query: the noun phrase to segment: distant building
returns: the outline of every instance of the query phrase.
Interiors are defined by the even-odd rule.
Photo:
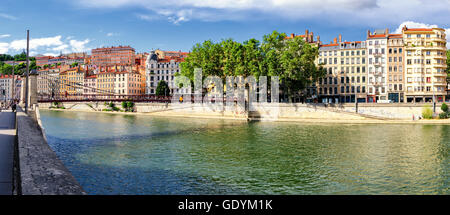
[[[157,49],[159,50],[155,50],[155,54],[157,55],[159,59],[164,59],[168,57],[183,58],[188,57],[186,56],[190,53],[186,52],[178,51],[164,51]]]
[[[99,94],[102,94],[99,92],[97,92],[97,75],[93,74],[95,75],[87,75],[84,79],[84,91],[83,96],[86,98],[90,98]]]
[[[91,62],[93,65],[100,66],[113,66],[118,65],[127,66],[134,65],[135,63],[135,51],[132,47],[128,46],[119,46],[115,47],[110,47],[93,49],[92,52],[92,57]]]
[[[402,34],[388,34],[387,55],[387,69],[388,99],[393,103],[404,103],[404,76],[405,78],[404,71],[404,49],[403,38]]]
[[[440,102],[445,101],[447,83],[446,82],[447,73],[445,72],[446,66],[446,37],[445,30],[441,28],[413,28],[409,29],[405,26],[402,30],[403,39],[406,53],[405,66],[406,71],[405,75],[406,83],[406,89],[405,96],[407,102],[429,102],[433,101],[433,97]]]
[[[41,57],[36,57],[36,65],[39,67],[44,68],[44,66],[57,65],[71,65],[75,63],[76,63],[79,65],[81,65],[85,63],[84,57],[76,57],[72,58],[65,56],[60,56],[56,57],[50,56],[39,56]]]
[[[317,62],[318,64],[323,66],[326,71],[325,77],[320,79],[316,84],[317,88],[310,92],[311,95],[317,94],[319,101],[326,103],[353,103],[357,100],[360,102],[366,102],[367,92],[367,67],[366,62],[367,57],[366,52],[366,46],[365,41],[358,41],[346,42],[342,41],[341,35],[339,35],[339,41],[336,37],[330,44],[319,44],[319,56]]]
[[[305,34],[301,35],[297,35],[293,33],[285,38],[288,39],[292,39],[298,37],[299,37],[303,38],[305,42],[311,43],[320,44],[320,38],[321,37],[317,36],[317,40],[315,42],[314,40],[314,36],[313,32],[308,32],[310,31],[306,29],[305,32]]]
[[[20,78],[18,75],[0,75],[0,102],[4,102],[6,99],[6,102],[10,102],[13,99],[18,97],[14,96],[17,95],[17,92],[15,92],[17,83]]]
[[[368,30],[366,44],[368,56],[368,102],[378,102],[378,100],[388,100],[387,91],[387,69],[387,52],[386,54],[389,30],[387,29],[384,30],[376,30],[372,33]]]
[[[174,75],[180,71],[180,63],[184,61],[184,57],[174,56],[167,56],[164,58],[160,59],[154,50],[147,56],[146,67],[146,85],[145,94],[156,94],[156,89],[159,82],[165,80],[163,81],[167,82],[170,89],[170,93],[173,94],[175,89],[177,88],[174,83]]]
[[[84,78],[86,73],[85,70],[78,66],[79,67],[74,67],[59,73],[59,90],[61,95],[65,97],[73,98],[81,96],[83,94]]]

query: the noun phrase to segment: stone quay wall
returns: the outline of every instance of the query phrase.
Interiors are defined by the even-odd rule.
[[[56,154],[47,143],[45,136],[40,125],[39,113],[39,109],[37,108],[27,114],[18,107],[17,117],[18,157],[19,169],[20,185],[21,189],[18,193],[25,195],[84,195],[86,193],[69,171],[59,159]]]
[[[226,106],[223,110],[214,105],[213,107],[203,104],[182,104],[160,103],[136,103],[134,109],[138,113],[145,113],[153,115],[170,116],[199,117],[216,118],[214,117],[244,119],[251,118],[261,120],[267,119],[268,120],[303,119],[340,120],[362,120],[366,119],[403,120],[408,120],[417,119],[422,115],[422,111],[425,106],[433,107],[430,104],[372,104],[364,103],[358,104],[358,112],[356,112],[356,104],[328,104],[330,105],[318,104],[284,103],[258,103],[254,104],[254,110],[247,112],[245,107],[235,105],[231,107]],[[100,111],[107,108],[103,102],[69,102],[60,104],[67,110],[96,111]],[[49,108],[51,103],[40,103],[39,108]],[[436,104],[436,111],[439,115],[441,111],[440,104]],[[116,107],[121,107],[121,102],[115,103]]]

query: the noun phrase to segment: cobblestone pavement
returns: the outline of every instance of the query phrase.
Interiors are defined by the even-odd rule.
[[[0,112],[0,195],[12,195],[13,163],[13,150],[15,135],[15,131],[14,127],[15,123],[15,114],[12,112]]]

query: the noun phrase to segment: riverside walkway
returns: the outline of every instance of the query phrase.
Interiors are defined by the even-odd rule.
[[[14,142],[16,133],[15,126],[15,113],[11,112],[0,112],[0,195],[12,195],[13,185],[13,156]]]

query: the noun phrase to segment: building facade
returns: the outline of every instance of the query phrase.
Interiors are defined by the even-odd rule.
[[[381,101],[387,101],[388,96],[387,91],[387,54],[386,54],[388,39],[388,29],[384,30],[376,30],[372,34],[369,29],[367,36],[367,41],[366,39],[368,58],[368,95],[367,99],[369,103]]]
[[[15,98],[16,92],[15,92],[18,79],[19,79],[19,76],[17,75],[0,75],[0,102],[4,103],[5,101],[8,103],[12,101]]]
[[[135,64],[135,49],[129,46],[118,46],[116,47],[110,47],[93,49],[92,52],[91,61],[93,65],[102,66],[107,66],[124,65],[126,66]]]
[[[446,91],[446,81],[447,73],[445,72],[446,66],[446,37],[445,30],[441,28],[413,28],[409,29],[405,26],[402,31],[406,54],[405,59],[406,62],[405,67],[406,71],[405,75],[406,81],[406,85],[405,100],[408,102],[430,102],[434,100],[440,102],[445,101]]]
[[[338,41],[336,37],[332,43],[319,45],[319,56],[317,62],[320,66],[321,64],[326,71],[326,75],[316,83],[317,87],[317,96],[319,100],[324,103],[342,103],[367,102],[367,63],[366,46],[365,41],[361,41],[343,42],[341,34]]]
[[[388,100],[393,103],[404,103],[404,76],[405,78],[404,69],[404,49],[403,38],[402,34],[388,34],[387,53],[387,68]]]
[[[146,75],[145,80],[146,78],[146,85],[145,94],[156,94],[156,89],[159,82],[163,81],[167,82],[170,89],[170,93],[173,94],[177,87],[175,86],[174,81],[174,75],[180,71],[180,64],[185,59],[178,57],[167,57],[163,59],[159,59],[154,50],[148,56],[146,64],[147,68]]]

